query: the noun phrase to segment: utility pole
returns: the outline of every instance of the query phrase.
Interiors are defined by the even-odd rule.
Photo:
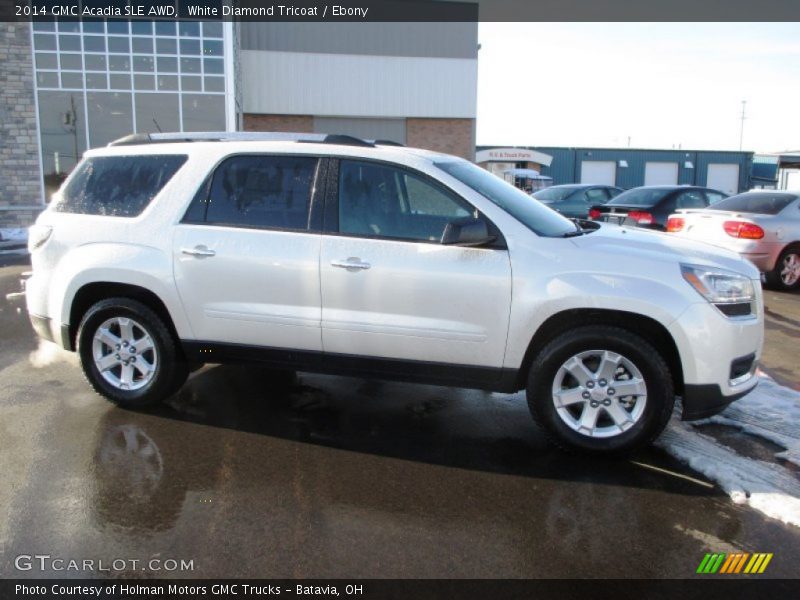
[[[740,135],[740,139],[739,150],[742,151],[743,147],[743,137],[744,123],[746,119],[746,106],[747,100],[741,100],[742,108],[741,116]]]

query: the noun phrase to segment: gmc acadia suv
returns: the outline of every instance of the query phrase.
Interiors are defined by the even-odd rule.
[[[283,368],[512,392],[525,389],[531,413],[556,443],[601,453],[623,451],[651,442],[667,424],[677,395],[682,397],[682,418],[695,419],[712,415],[756,386],[755,370],[763,340],[763,307],[757,269],[733,253],[656,232],[567,219],[483,169],[452,156],[342,136],[302,134],[138,134],[88,152],[29,231],[34,274],[27,283],[27,305],[34,329],[43,337],[79,354],[86,377],[98,393],[124,407],[142,407],[173,395],[197,364],[239,361]]]

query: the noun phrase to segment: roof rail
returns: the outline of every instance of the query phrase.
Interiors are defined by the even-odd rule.
[[[348,135],[338,134],[279,132],[176,132],[174,133],[144,133],[132,134],[113,141],[107,146],[121,146],[160,143],[206,141],[273,141],[311,143],[319,143],[368,147],[373,147],[380,145],[403,146],[396,142],[381,140],[371,141]]]
[[[405,147],[405,144],[391,140],[376,139],[374,142],[375,145],[399,147]]]

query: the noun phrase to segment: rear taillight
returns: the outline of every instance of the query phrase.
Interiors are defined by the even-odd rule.
[[[652,214],[648,212],[644,211],[630,211],[627,217],[633,220],[640,225],[648,225],[654,223],[654,218]]]
[[[733,237],[745,239],[762,239],[764,236],[764,230],[756,224],[742,221],[724,221],[723,228],[727,234]]]
[[[667,223],[667,232],[678,232],[682,230],[685,224],[685,219],[681,217],[669,217]]]
[[[597,219],[601,217],[601,211],[597,209],[593,208],[591,209],[590,209],[588,214],[590,219]]]

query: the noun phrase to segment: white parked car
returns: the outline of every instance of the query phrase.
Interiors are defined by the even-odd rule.
[[[684,420],[710,416],[752,389],[763,336],[763,310],[757,269],[734,253],[659,233],[596,223],[585,230],[481,168],[453,156],[338,136],[245,134],[140,134],[88,152],[29,232],[34,274],[27,283],[27,305],[34,328],[41,336],[79,353],[86,377],[99,393],[126,408],[162,401],[180,387],[195,364],[238,361],[299,370],[402,380],[511,392],[525,389],[532,414],[557,443],[599,453],[626,450],[651,442],[672,415],[676,394],[682,397]]]
[[[668,218],[667,231],[680,236],[704,241],[736,252],[753,263],[765,276],[766,282],[773,288],[786,291],[800,289],[800,191],[757,190],[726,198],[705,209],[680,210]]]

